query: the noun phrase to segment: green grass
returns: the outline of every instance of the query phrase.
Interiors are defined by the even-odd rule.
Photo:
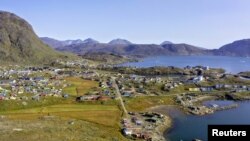
[[[146,96],[142,97],[128,98],[125,99],[125,105],[128,111],[143,111],[151,107],[153,107],[159,105],[171,105],[175,104],[174,100],[173,99],[174,96]]]
[[[41,97],[39,101],[31,100],[31,97],[29,100],[25,101],[28,104],[24,106],[22,103],[24,101],[14,100],[6,100],[0,101],[0,112],[4,111],[8,111],[24,109],[33,108],[37,107],[53,105],[57,104],[61,104],[65,103],[66,104],[74,102],[75,99],[71,98],[65,99],[61,97]]]
[[[98,82],[89,80],[85,80],[77,77],[67,77],[69,78],[65,78],[66,82],[71,85],[63,89],[63,92],[74,96],[81,95],[83,95],[87,93],[95,90],[98,86]]]
[[[8,118],[13,119],[26,119],[30,120],[31,119],[35,119],[42,116],[51,115],[67,118],[71,118],[88,121],[108,126],[118,126],[118,125],[120,118],[121,113],[118,107],[113,105],[114,106],[108,105],[93,105],[73,104],[61,104],[59,105],[55,105],[43,107],[26,109],[9,111],[1,112],[0,114],[8,116]]]
[[[250,85],[250,80],[244,80],[237,77],[236,77],[230,76],[232,77],[225,78],[221,80],[218,82],[217,83],[231,84],[244,85]]]
[[[0,141],[27,141],[25,140],[32,141],[124,141],[129,140],[121,135],[119,128],[115,127],[111,127],[80,120],[74,120],[74,125],[67,123],[71,120],[65,119],[58,119],[56,118],[52,120],[44,120],[40,119],[32,120],[6,120],[0,123],[0,132],[1,136]],[[12,130],[15,128],[20,128],[24,130],[19,132]]]
[[[77,141],[90,141],[94,140],[103,141],[117,140],[122,141],[127,139],[121,135],[120,128],[121,112],[115,100],[111,100],[103,103],[95,102],[89,102],[77,103],[69,99],[53,98],[49,97],[45,103],[42,101],[30,101],[27,108],[20,105],[21,101],[8,101],[3,106],[10,110],[4,110],[0,111],[0,115],[5,117],[0,124],[0,132],[1,136],[0,141],[24,140],[29,139],[29,141],[47,140],[56,141],[68,140]],[[20,132],[12,131],[16,128],[20,128],[25,130]],[[51,119],[46,119],[40,117],[49,116],[55,117]],[[68,124],[68,121],[73,121],[71,120],[75,121],[73,125]],[[1,101],[1,107],[4,101]],[[8,105],[15,108],[10,108]],[[55,104],[60,103],[62,104]]]

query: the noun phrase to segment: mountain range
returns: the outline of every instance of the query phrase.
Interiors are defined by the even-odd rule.
[[[97,41],[92,39],[87,42],[85,39],[84,41],[79,43],[65,44],[67,41],[61,41],[46,37],[41,37],[40,39],[45,43],[47,44],[53,48],[59,51],[63,51],[70,52],[80,55],[83,55],[89,53],[99,53],[97,52],[111,53],[119,55],[125,55],[142,56],[142,57],[146,56],[167,55],[198,55],[209,54],[210,52],[209,50],[202,48],[186,44],[175,44],[168,41],[164,41],[163,43],[159,45],[155,44],[136,44],[124,39],[114,39],[107,43],[101,43]],[[55,46],[55,42],[56,40],[56,44]]]
[[[81,42],[73,42],[79,40],[73,40],[72,44],[63,44],[68,41],[61,41],[46,37],[42,37],[41,40],[45,43],[59,51],[71,52],[79,55],[83,55],[87,53],[98,53],[96,52],[112,53],[120,55],[130,55],[146,57],[144,56],[170,55],[207,55],[230,56],[235,56],[250,57],[250,39],[245,39],[236,41],[232,43],[227,44],[223,46],[218,49],[207,49],[183,43],[179,44],[176,44],[169,41],[165,41],[160,44],[136,44],[124,39],[115,39],[107,43],[101,43],[95,40],[89,38]],[[56,41],[58,43],[55,45],[52,41]]]
[[[25,63],[30,64],[30,63],[37,64],[45,63],[57,60],[58,59],[68,59],[71,55],[63,53],[61,52],[69,52],[74,53],[78,55],[101,53],[130,56],[136,56],[141,57],[163,55],[213,55],[236,56],[250,56],[250,39],[239,40],[229,44],[227,44],[218,49],[211,50],[187,44],[184,43],[178,44],[167,41],[165,41],[161,44],[136,44],[124,39],[115,39],[107,43],[101,43],[93,39],[89,38],[85,40],[78,39],[76,40],[68,40],[62,41],[46,37],[39,38],[35,33],[32,27],[28,22],[14,14],[8,12],[0,11],[0,63],[7,62]]]

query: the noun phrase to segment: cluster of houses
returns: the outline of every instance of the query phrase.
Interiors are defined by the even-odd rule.
[[[243,85],[239,85],[235,84],[236,85],[226,84],[217,84],[213,87],[215,87],[215,89],[229,89],[233,92],[243,92],[250,91],[250,86]]]
[[[57,97],[62,96],[62,90],[61,88],[65,87],[64,83],[63,82],[60,78],[52,76],[55,74],[54,70],[49,72],[47,68],[45,68],[47,73],[48,73],[52,74],[50,78],[42,76],[41,77],[37,77],[33,74],[40,72],[41,72],[42,69],[29,68],[30,69],[24,70],[9,70],[1,73],[0,80],[0,100],[9,100],[24,99],[28,99],[28,96],[29,97],[34,100],[39,100],[41,96],[42,97],[47,96],[53,96]]]
[[[245,92],[250,91],[250,86],[243,85],[239,85],[235,84],[236,85],[226,84],[217,84],[213,86],[202,86],[198,88],[189,88],[188,90],[191,92],[212,92],[214,90],[229,90],[231,92]]]
[[[193,104],[198,101],[198,96],[194,94],[184,94],[182,95],[177,95],[176,100],[176,102],[183,106],[183,108],[187,110],[190,113],[196,115],[201,115],[210,114],[214,112],[213,110],[207,107],[202,105],[199,105]]]
[[[55,64],[62,65],[66,67],[77,67],[84,68],[88,68],[90,65],[88,61],[83,59],[79,59],[81,60],[68,61],[70,60],[67,61],[57,60],[56,59]]]
[[[191,69],[194,70],[209,70],[211,68],[208,66],[193,66],[195,67],[190,66],[186,66],[185,68],[184,66],[184,69],[191,70]]]
[[[111,98],[115,98],[115,93],[113,91],[114,87],[113,83],[109,77],[108,79],[102,80],[99,81],[99,86],[102,90],[100,92],[96,92],[92,94],[79,96],[76,99],[76,101],[80,102],[87,101],[105,101]],[[96,75],[92,76],[95,77],[95,76]]]
[[[137,113],[129,112],[129,118],[123,119],[121,123],[122,125],[122,133],[126,136],[136,139],[141,139],[145,140],[150,141],[153,139],[153,133],[156,127],[162,123],[164,119],[164,116],[160,114],[156,113]]]
[[[180,82],[176,82],[170,81],[171,82],[166,82],[168,83],[164,84],[164,86],[163,90],[168,91],[169,91],[174,88],[179,87],[181,85],[182,85],[184,84]]]
[[[156,84],[161,84],[165,83],[165,80],[161,80],[163,79],[159,77],[153,77],[155,76],[148,77],[136,75],[120,75],[117,80],[117,83],[122,95],[125,97],[128,97],[140,95],[148,95],[149,93],[149,92],[145,86],[145,85],[152,84],[152,85],[158,83]]]

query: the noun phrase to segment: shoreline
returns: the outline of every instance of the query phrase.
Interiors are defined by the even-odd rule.
[[[171,113],[171,109],[172,110],[177,113],[177,116],[179,116],[178,114],[182,114],[185,115],[190,114],[185,111],[185,109],[183,112],[183,109],[179,109],[177,105],[159,105],[150,108],[146,110],[148,111],[155,112],[161,114],[165,116],[165,121],[160,125],[155,128],[154,136],[158,138],[163,140],[156,140],[159,141],[171,141],[166,137],[165,137],[164,133],[168,132],[174,127],[173,118],[175,113]],[[247,100],[242,100],[245,101],[249,101]],[[204,115],[199,115],[202,116],[206,116]],[[224,100],[226,100],[225,98]],[[233,101],[235,101],[234,99]]]
[[[169,141],[168,139],[164,137],[164,133],[169,131],[173,126],[173,120],[169,113],[165,112],[161,112],[162,108],[171,107],[176,107],[176,105],[157,105],[159,106],[155,106],[148,109],[147,111],[156,112],[161,114],[164,115],[164,122],[160,125],[155,128],[154,136],[157,140],[158,141]]]

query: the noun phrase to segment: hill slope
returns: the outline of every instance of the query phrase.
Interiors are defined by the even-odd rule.
[[[41,42],[37,35],[34,32],[31,25],[23,19],[19,17],[14,14],[8,12],[0,11],[0,59],[1,63],[4,62],[26,63],[32,63],[36,64],[41,63],[46,63],[56,59],[59,57],[63,57],[65,56],[60,53],[59,53],[52,49],[48,46]]]
[[[223,46],[217,50],[214,50],[214,51],[216,55],[233,56],[240,56],[245,57],[250,56],[250,39],[244,39],[242,40],[234,41],[234,42]]]

